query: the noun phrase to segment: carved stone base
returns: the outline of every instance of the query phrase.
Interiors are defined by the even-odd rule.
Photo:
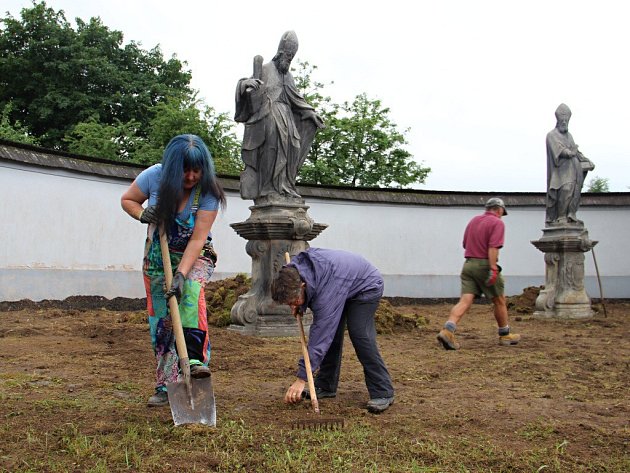
[[[275,316],[268,315],[264,317],[256,317],[253,323],[244,325],[232,324],[227,329],[245,335],[267,337],[276,337],[297,336],[300,334],[296,319],[291,315]],[[303,322],[305,332],[307,336],[312,322],[312,317],[310,313],[304,315]]]
[[[270,203],[258,204],[250,207],[251,215],[245,222],[236,223],[231,225],[240,236],[247,239],[246,251],[252,258],[252,286],[249,292],[239,297],[231,311],[231,324],[228,329],[249,335],[274,337],[281,336],[294,336],[300,334],[295,318],[291,315],[289,306],[277,304],[271,297],[271,284],[276,275],[285,262],[285,252],[294,255],[309,248],[308,241],[314,239],[328,225],[315,223],[307,214],[308,205],[293,200],[282,203]],[[303,321],[306,332],[309,328],[312,320],[310,312],[306,312]]]
[[[547,318],[577,319],[588,318],[592,318],[594,314],[589,301],[588,305],[584,303],[580,304],[569,304],[557,303],[555,306],[553,311],[535,311],[533,315],[536,317]]]
[[[530,242],[545,254],[546,271],[545,278],[545,287],[540,293],[536,301],[536,309],[534,316],[549,318],[588,318],[593,316],[590,299],[587,294],[584,287],[584,253],[590,250],[598,242],[589,240],[588,233],[581,222],[562,226],[558,224],[544,228],[542,239]]]

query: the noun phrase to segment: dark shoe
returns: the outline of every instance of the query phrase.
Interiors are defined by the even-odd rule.
[[[442,329],[439,333],[437,337],[438,341],[440,341],[446,350],[457,350],[460,348],[460,344],[456,341],[454,333],[447,329]]]
[[[191,365],[190,368],[191,377],[196,379],[200,379],[210,377],[211,373],[210,374],[210,370],[207,366],[201,365]]]
[[[394,401],[394,396],[391,397],[370,399],[367,404],[367,408],[369,412],[374,413],[380,413],[386,410],[392,405]]]
[[[163,390],[157,390],[154,395],[149,398],[147,404],[148,407],[160,407],[167,406],[169,403],[167,392]]]
[[[510,334],[502,336],[499,337],[499,341],[500,345],[506,346],[517,345],[521,338],[522,337],[518,334],[514,334],[510,333]]]
[[[324,390],[318,387],[315,387],[315,392],[318,399],[329,398],[335,398],[336,396],[336,392],[332,392]],[[305,389],[302,394],[302,398],[305,399],[310,400],[311,398],[310,393],[308,389]]]

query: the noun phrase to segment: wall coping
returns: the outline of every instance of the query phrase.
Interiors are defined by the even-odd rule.
[[[390,204],[419,205],[442,207],[454,206],[473,207],[482,207],[489,197],[501,196],[508,207],[537,207],[545,205],[546,192],[491,192],[445,191],[410,189],[371,188],[313,185],[298,185],[298,191],[302,197],[309,198]],[[42,167],[51,168],[128,181],[132,180],[147,167],[134,163],[120,162],[68,153],[0,139],[0,160]],[[582,193],[581,206],[630,207],[630,192],[607,192],[605,193]],[[226,191],[239,191],[239,179],[233,176],[219,175],[220,181]]]

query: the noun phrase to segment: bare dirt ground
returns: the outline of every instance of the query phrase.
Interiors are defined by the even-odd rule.
[[[325,415],[343,417],[348,423],[367,422],[387,440],[414,435],[443,444],[451,439],[469,439],[471,448],[482,448],[487,441],[511,454],[513,460],[542,444],[565,453],[572,471],[623,471],[611,467],[589,468],[593,465],[630,465],[628,449],[630,441],[630,346],[629,337],[630,303],[607,303],[607,317],[600,311],[590,320],[546,320],[535,318],[517,302],[510,313],[513,330],[522,334],[522,343],[514,347],[499,347],[490,305],[476,304],[462,322],[457,336],[463,348],[456,352],[443,350],[435,338],[450,311],[451,303],[397,305],[398,312],[426,317],[427,325],[416,329],[396,329],[379,336],[379,344],[396,386],[396,403],[385,413],[373,416],[364,410],[367,395],[360,366],[347,339],[338,397],[321,400],[320,405]],[[50,302],[0,306],[0,471],[25,471],[22,460],[57,454],[29,440],[29,433],[45,431],[52,444],[70,422],[91,433],[115,429],[122,413],[143,422],[156,419],[171,424],[170,409],[147,409],[144,403],[153,390],[153,360],[144,312],[122,300],[119,306],[104,300],[92,307],[76,298],[61,305]],[[219,327],[211,327],[212,369],[219,425],[227,419],[238,419],[246,425],[281,424],[310,415],[308,405],[288,406],[280,402],[285,390],[292,381],[301,347],[297,338],[265,339],[246,337]],[[101,401],[103,407],[86,410],[76,408],[86,402]],[[533,471],[505,465],[497,465],[494,471]],[[105,401],[113,397],[120,401],[115,410]]]

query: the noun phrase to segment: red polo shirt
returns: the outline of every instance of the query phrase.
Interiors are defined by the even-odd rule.
[[[463,246],[465,249],[465,257],[484,259],[488,259],[488,248],[502,248],[504,243],[505,226],[501,218],[496,215],[493,212],[487,211],[483,214],[475,217],[467,224],[463,239]]]

